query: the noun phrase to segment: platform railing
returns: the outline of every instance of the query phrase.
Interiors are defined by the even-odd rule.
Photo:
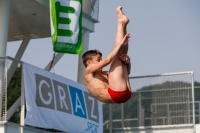
[[[130,77],[130,83],[133,91],[131,99],[127,102],[123,104],[105,104],[104,107],[109,112],[104,112],[103,111],[104,115],[108,114],[104,120],[105,129],[109,129],[111,130],[116,127],[133,127],[162,125],[177,124],[195,124],[195,117],[199,123],[200,115],[199,102],[194,102],[194,87],[193,72],[180,72],[178,73],[172,73],[156,75],[139,76],[135,77]],[[10,121],[15,112],[20,110],[20,119],[19,121],[20,125],[24,125],[25,109],[25,101],[23,81],[23,75],[21,70],[23,62],[13,58],[7,56],[5,57],[0,57],[0,110],[0,121]],[[20,92],[12,97],[12,99],[8,99],[10,94],[8,92],[15,89],[21,90]],[[12,86],[10,83],[14,81],[11,80],[16,80],[16,84]],[[8,102],[13,100],[12,104]],[[118,112],[113,112],[114,110],[118,110]],[[14,75],[18,75],[17,77],[13,77]],[[195,86],[195,91],[200,87],[196,88]],[[113,116],[117,116],[116,118]],[[181,114],[183,115],[176,115]]]
[[[20,117],[17,121],[20,123],[18,124],[24,125],[25,105],[25,101],[24,90],[23,81],[22,66],[23,62],[8,56],[4,56],[6,57],[0,57],[1,67],[2,68],[0,74],[2,78],[1,77],[1,82],[3,83],[0,87],[1,92],[0,103],[0,121],[4,121],[6,122],[10,121],[11,117],[15,114],[16,111],[20,112]]]
[[[188,71],[190,72],[185,72],[169,73],[154,75],[149,75],[133,77],[130,77],[130,82],[132,91],[132,95],[131,99],[127,102],[119,105],[117,104],[104,104],[104,108],[103,112],[104,116],[104,130],[109,129],[109,133],[112,133],[112,130],[116,128],[138,127],[153,126],[158,126],[186,124],[193,124],[193,128],[195,125],[195,119],[199,121],[200,117],[199,113],[200,109],[199,102],[194,102],[194,84],[193,71]],[[196,110],[194,105],[196,105]]]

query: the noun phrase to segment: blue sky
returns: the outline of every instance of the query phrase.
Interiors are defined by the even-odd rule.
[[[112,50],[114,43],[116,29],[117,25],[115,9],[119,5],[123,6],[123,11],[130,19],[127,29],[131,34],[131,38],[129,46],[129,51],[128,53],[131,59],[132,67],[130,76],[148,75],[165,73],[189,71],[194,71],[194,79],[200,82],[200,9],[200,0],[153,0],[124,0],[126,1],[118,0],[107,1],[105,0],[100,0],[99,13],[99,23],[95,23],[95,32],[90,34],[90,42],[89,49],[99,49],[103,54],[103,58]],[[51,38],[45,38],[43,39],[31,40],[29,45],[22,59],[24,61],[39,67],[44,68],[51,60],[54,53],[52,49]],[[76,81],[77,75],[78,55],[65,54],[59,63],[54,68],[52,71],[60,75]],[[7,55],[9,56],[14,57],[18,48],[22,41],[18,41],[16,42],[9,42],[7,46]],[[104,68],[108,70],[108,67]]]

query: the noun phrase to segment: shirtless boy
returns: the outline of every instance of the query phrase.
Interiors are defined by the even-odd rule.
[[[120,5],[116,10],[118,26],[117,27],[117,32],[115,41],[114,48],[106,57],[106,58],[102,60],[102,53],[97,50],[90,50],[84,53],[82,57],[83,63],[84,64],[86,68],[84,72],[84,78],[86,86],[89,92],[97,99],[105,103],[119,103],[117,104],[123,103],[129,100],[131,96],[131,89],[129,81],[128,73],[127,64],[130,64],[130,60],[128,56],[127,57],[128,47],[128,43],[130,38],[130,34],[126,32],[126,27],[129,21],[129,20],[122,11],[122,7]],[[110,64],[110,70],[108,71],[102,71],[102,68]]]

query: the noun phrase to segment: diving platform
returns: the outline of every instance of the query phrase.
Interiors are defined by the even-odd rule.
[[[24,117],[25,113],[24,108],[24,95],[20,95],[13,103],[13,105],[8,108],[4,103],[7,103],[5,98],[6,90],[9,85],[15,72],[16,72],[19,66],[20,61],[31,39],[35,39],[46,38],[51,37],[50,20],[50,10],[49,8],[50,4],[50,0],[0,0],[0,53],[0,112],[1,116],[0,121],[0,133],[45,133],[51,131],[45,131],[45,129],[41,129],[29,126],[24,126]],[[98,12],[99,0],[82,0],[82,34],[83,52],[88,50],[89,41],[90,33],[95,32],[95,23],[98,23]],[[22,41],[22,42],[14,58],[11,59],[11,63],[8,68],[5,65],[7,58],[6,56],[7,42],[11,42],[13,41]],[[20,119],[18,123],[13,123],[11,119],[15,112],[20,110],[24,110],[21,112]],[[65,53],[56,53],[54,61],[52,68],[62,57]],[[79,56],[79,73],[82,73],[84,69],[81,59]],[[51,64],[51,60],[43,70],[49,70]],[[77,81],[79,84],[84,83],[83,79],[79,78],[78,77]],[[10,71],[6,74],[4,73],[6,68]],[[7,75],[6,78],[5,80],[5,75]]]

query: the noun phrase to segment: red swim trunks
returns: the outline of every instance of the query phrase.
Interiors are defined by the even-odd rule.
[[[126,90],[122,91],[115,91],[109,88],[108,87],[108,92],[111,98],[114,102],[119,103],[117,104],[123,103],[129,100],[132,94],[130,90],[127,88]]]

